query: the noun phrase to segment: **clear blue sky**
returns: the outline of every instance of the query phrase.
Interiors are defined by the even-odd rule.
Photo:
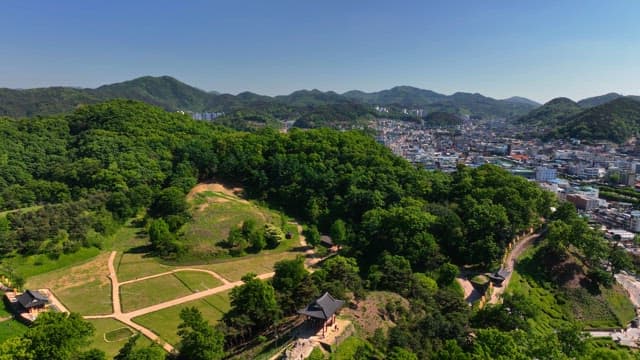
[[[270,95],[285,94],[300,88],[342,91],[353,89],[372,91],[399,85],[411,85],[449,94],[458,91],[478,92],[497,98],[520,95],[542,102],[561,95],[577,99],[613,91],[629,94],[640,94],[640,0],[518,1],[513,0],[425,1],[326,0],[318,1],[296,0],[168,1],[116,0],[38,1],[20,0],[0,2],[0,87],[22,88],[57,85],[93,87],[146,75],[169,75],[202,89],[235,93],[247,90]]]

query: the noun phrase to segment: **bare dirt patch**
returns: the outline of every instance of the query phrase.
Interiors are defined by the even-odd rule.
[[[347,317],[360,329],[368,336],[372,336],[377,328],[381,328],[385,330],[395,325],[395,319],[393,311],[388,311],[395,306],[401,306],[408,310],[409,304],[407,300],[397,294],[388,292],[372,292],[368,294],[367,299],[359,301],[356,309],[346,307],[340,312]],[[394,304],[387,309],[389,303]]]
[[[193,200],[195,196],[199,193],[205,192],[207,191],[216,192],[231,196],[241,197],[243,193],[243,189],[240,187],[227,184],[224,184],[220,182],[211,181],[209,182],[205,182],[198,184],[193,188],[190,191],[187,195],[187,200]]]
[[[108,276],[109,272],[107,267],[108,253],[104,253],[99,255],[89,262],[70,268],[58,270],[45,274],[30,278],[28,284],[33,287],[47,287],[57,291],[63,290],[91,283],[96,286],[111,285]]]

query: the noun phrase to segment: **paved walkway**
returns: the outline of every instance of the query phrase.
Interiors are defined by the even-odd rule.
[[[518,241],[514,247],[509,253],[505,262],[503,265],[504,269],[508,271],[508,274],[500,287],[493,287],[493,291],[491,295],[491,299],[489,301],[490,304],[495,304],[499,302],[501,298],[501,296],[507,288],[513,273],[515,266],[515,264],[519,256],[531,246],[540,235],[540,231],[529,235]]]

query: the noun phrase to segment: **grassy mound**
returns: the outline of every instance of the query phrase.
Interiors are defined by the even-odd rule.
[[[281,215],[276,212],[247,201],[235,194],[239,191],[231,191],[217,184],[200,184],[190,192],[187,198],[191,205],[192,220],[182,228],[181,241],[185,244],[188,253],[185,260],[208,259],[228,256],[228,250],[224,248],[224,243],[227,239],[232,228],[239,227],[245,220],[253,220],[259,227],[263,227],[267,222],[280,227],[283,222]]]
[[[105,341],[110,342],[114,342],[121,341],[127,339],[133,335],[134,333],[130,328],[126,327],[121,327],[123,328],[116,329],[108,332],[104,334],[104,337]]]
[[[519,260],[508,288],[509,292],[523,294],[541,311],[534,321],[533,328],[542,331],[547,331],[560,326],[565,321],[577,321],[583,324],[586,329],[601,328],[614,328],[626,326],[635,316],[635,310],[624,289],[616,283],[610,288],[596,285],[588,280],[583,264],[571,254],[559,257],[547,252],[544,247],[538,247],[528,250]]]

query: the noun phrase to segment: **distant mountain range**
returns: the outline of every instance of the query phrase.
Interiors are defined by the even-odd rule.
[[[343,96],[352,100],[374,105],[420,108],[424,109],[426,113],[443,112],[461,115],[473,115],[483,117],[489,117],[510,118],[522,115],[541,105],[527,98],[515,97],[503,100],[498,100],[478,94],[458,92],[451,95],[443,95],[430,90],[426,90],[408,86],[398,86],[391,89],[370,93],[355,90],[344,93]]]
[[[69,87],[56,87],[19,90],[4,88],[0,89],[0,115],[18,117],[55,114],[67,112],[79,105],[98,102],[116,98],[122,98],[138,100],[159,106],[169,111],[184,110],[197,112],[210,111],[232,112],[241,109],[265,111],[284,106],[296,108],[314,107],[340,104],[344,106],[348,104],[377,105],[388,107],[393,111],[400,111],[404,108],[425,110],[425,114],[433,112],[442,112],[491,118],[497,117],[508,118],[523,115],[540,104],[525,98],[515,97],[503,100],[498,100],[478,94],[460,93],[445,95],[431,91],[407,86],[400,86],[378,92],[368,93],[356,90],[340,94],[332,91],[300,90],[287,95],[271,97],[248,92],[244,92],[237,95],[224,94],[214,91],[207,92],[183,83],[169,76],[154,77],[146,76],[132,80],[103,86],[93,89],[88,89]]]
[[[156,77],[146,76],[131,80],[90,89],[70,87],[56,87],[29,89],[14,89],[0,88],[0,116],[23,117],[64,113],[71,111],[80,105],[94,103],[117,98],[139,100],[161,107],[169,111],[225,112],[220,122],[227,125],[244,128],[288,120],[294,121],[296,126],[307,127],[330,126],[348,128],[374,116],[384,116],[410,120],[422,120],[425,124],[438,125],[459,124],[463,115],[487,119],[502,118],[512,120],[547,137],[575,136],[593,139],[608,139],[619,142],[638,132],[640,119],[636,117],[639,97],[611,93],[574,102],[566,98],[554,99],[543,105],[522,97],[512,97],[500,100],[473,93],[459,92],[449,95],[409,86],[399,86],[389,89],[370,93],[354,90],[339,94],[333,91],[299,90],[287,95],[273,97],[247,92],[234,95],[202,90],[167,76]],[[384,107],[380,112],[374,110],[374,106]],[[422,109],[422,112],[411,112],[410,109]],[[613,125],[618,127],[614,130],[607,130]]]

